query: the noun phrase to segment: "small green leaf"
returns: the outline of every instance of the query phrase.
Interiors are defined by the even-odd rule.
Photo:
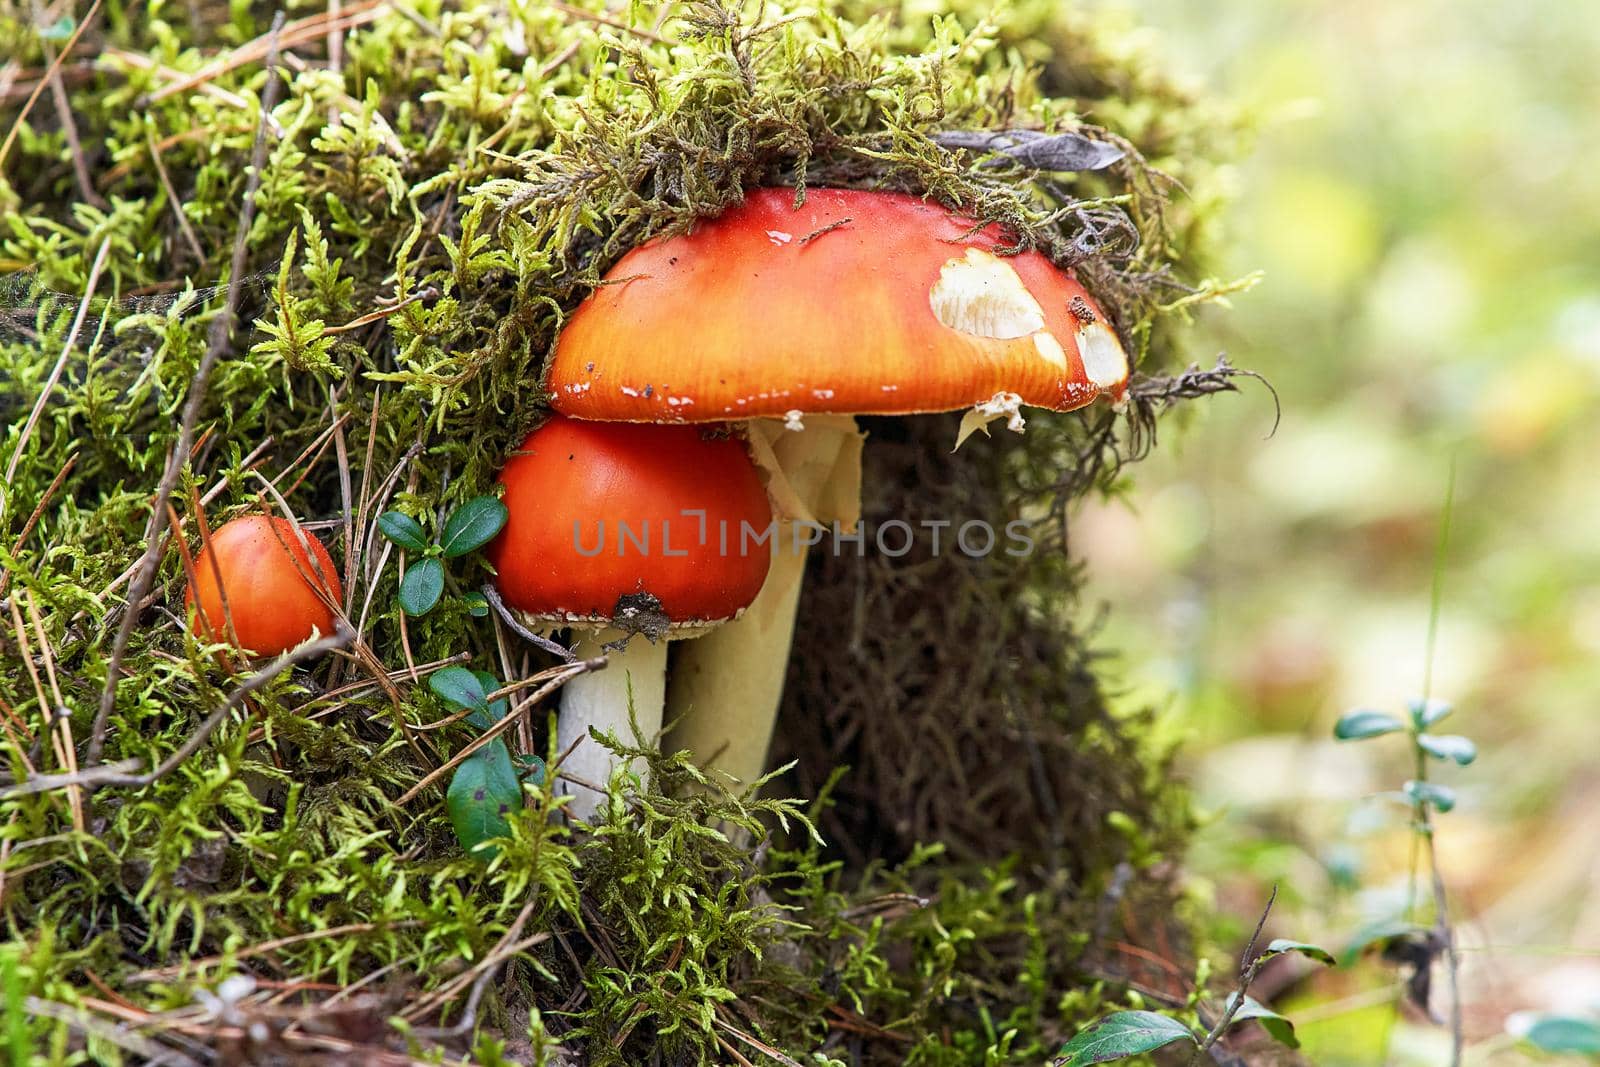
[[[467,717],[467,721],[481,730],[486,730],[506,715],[509,710],[509,699],[501,696],[485,706],[475,705],[477,709]],[[487,695],[501,688],[500,682],[491,673],[475,670],[471,672],[481,689],[483,700],[487,700]]]
[[[1170,1017],[1147,1011],[1125,1011],[1106,1016],[1080,1032],[1061,1047],[1054,1067],[1081,1067],[1127,1058],[1149,1052],[1183,1040],[1198,1044],[1198,1039],[1184,1024]]]
[[[462,599],[467,606],[469,614],[473,617],[480,618],[485,617],[489,614],[490,606],[486,596],[480,592],[471,591],[463,594]]]
[[[532,754],[523,754],[514,758],[517,768],[524,781],[537,787],[543,786],[548,779],[548,769],[544,760],[539,756]]]
[[[1424,730],[1452,714],[1454,709],[1451,704],[1438,700],[1413,699],[1407,702],[1407,707],[1416,729]]]
[[[378,530],[388,540],[407,551],[422,552],[426,550],[427,544],[422,527],[412,518],[399,511],[387,511],[378,517]]]
[[[75,20],[69,15],[63,15],[49,26],[38,30],[41,38],[55,42],[63,42],[70,38],[76,26]]]
[[[1257,961],[1268,959],[1277,956],[1292,953],[1302,955],[1330,966],[1338,964],[1333,954],[1318,946],[1303,942],[1280,938],[1272,940],[1257,957]]]
[[[1299,1049],[1300,1043],[1295,1033],[1292,1021],[1262,1004],[1246,994],[1242,1004],[1234,1015],[1231,1026],[1250,1021],[1259,1022],[1269,1035],[1281,1044],[1291,1049]],[[1230,1011],[1240,995],[1236,992],[1230,994],[1226,1003],[1226,1009]]]
[[[1427,933],[1427,928],[1409,921],[1391,918],[1376,921],[1360,928],[1346,945],[1341,955],[1345,965],[1349,965],[1367,951],[1376,948],[1382,949],[1398,939],[1413,937]]]
[[[464,760],[454,772],[446,797],[448,814],[461,846],[470,853],[487,840],[509,834],[508,815],[522,806],[521,784],[503,740],[495,739]],[[485,860],[493,858],[496,850],[489,848],[480,853]]]
[[[1456,795],[1453,790],[1445,786],[1433,783],[1414,780],[1408,780],[1402,787],[1404,794],[1416,805],[1428,804],[1441,814],[1450,812],[1456,805]]]
[[[1600,1020],[1585,1017],[1545,1013],[1519,1012],[1509,1017],[1506,1022],[1507,1032],[1543,1052],[1553,1054],[1600,1055]]]
[[[1476,759],[1478,753],[1474,742],[1462,735],[1435,735],[1424,733],[1417,735],[1417,744],[1432,757],[1441,761],[1452,761],[1463,766],[1470,764]]]
[[[445,579],[444,567],[439,559],[430,557],[418,560],[408,568],[400,584],[399,601],[403,611],[410,616],[423,616],[434,608],[442,595]]]
[[[505,524],[509,513],[505,504],[495,497],[481,496],[469,500],[451,514],[446,523],[441,540],[441,545],[444,555],[451,558],[461,556],[482,546],[494,538]]]
[[[1342,741],[1360,740],[1395,732],[1405,729],[1401,720],[1385,712],[1371,709],[1355,709],[1342,716],[1335,725],[1334,732],[1335,738]]]
[[[1360,887],[1364,864],[1362,851],[1347,842],[1331,842],[1323,851],[1320,857],[1331,883],[1338,889],[1352,891]]]
[[[488,713],[487,692],[479,673],[460,666],[450,666],[435,672],[429,678],[429,688],[447,704],[456,709],[474,709]]]

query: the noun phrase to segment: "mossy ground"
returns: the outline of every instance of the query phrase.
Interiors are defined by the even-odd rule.
[[[1062,519],[1074,496],[1114,488],[1121,462],[1145,448],[1162,396],[1208,389],[1148,386],[1129,415],[1036,416],[1026,437],[976,441],[949,458],[953,427],[936,418],[876,426],[868,473],[876,508],[1048,519],[1029,560],[826,560],[809,585],[780,748],[799,762],[756,803],[684,784],[695,774],[681,759],[658,760],[655,792],[621,792],[594,832],[569,832],[537,789],[492,863],[461,854],[436,789],[396,801],[471,737],[463,726],[420,729],[449,713],[419,679],[452,656],[510,678],[549,664],[456,595],[487,578],[475,556],[453,562],[444,606],[420,621],[394,607],[398,561],[371,529],[384,507],[430,520],[491,485],[498,457],[541,416],[540,368],[563,316],[626,247],[733,202],[752,184],[905,188],[992,221],[1083,272],[1150,373],[1173,360],[1184,310],[1223,288],[1205,281],[1213,161],[1225,151],[1226,125],[1093,21],[1043,3],[989,17],[985,5],[657,6],[505,2],[291,5],[275,39],[264,6],[108,2],[59,66],[68,112],[39,80],[79,23],[0,5],[0,128],[11,132],[0,166],[0,350],[7,476],[0,508],[0,739],[14,784],[101,761],[150,768],[179,749],[248,669],[188,634],[182,618],[183,552],[167,538],[148,597],[126,603],[169,452],[219,315],[238,317],[197,409],[194,444],[170,503],[184,541],[242,511],[287,507],[321,534],[344,569],[352,644],[263,685],[196,753],[150,785],[0,792],[0,983],[15,1059],[31,1048],[53,1062],[450,1059],[607,1063],[1038,1063],[1086,1016],[1136,983],[1178,990],[1171,974],[1142,970],[1118,943],[1183,965],[1187,954],[1169,869],[1189,822],[1139,719],[1111,716],[1080,635]],[[1043,175],[937,146],[934,132],[1009,128],[1078,131],[1128,147],[1126,160],[1099,174]],[[260,130],[266,154],[237,276],[229,271]],[[521,731],[542,752],[547,724],[535,714]],[[115,635],[130,610],[135,624],[119,659]],[[96,719],[113,668],[118,678],[105,721]]]

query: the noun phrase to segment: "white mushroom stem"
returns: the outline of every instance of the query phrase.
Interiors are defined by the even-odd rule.
[[[748,424],[753,456],[769,477],[768,489],[779,514],[771,567],[760,593],[740,617],[682,646],[675,661],[668,695],[667,718],[674,723],[662,744],[666,750],[690,749],[701,768],[748,784],[763,773],[772,732],[781,702],[807,554],[817,526],[853,530],[858,521],[862,438],[849,417],[808,415],[802,430],[787,430],[779,421]]]
[[[667,638],[652,641],[635,634],[620,651],[603,649],[604,644],[624,639],[624,632],[609,628],[575,631],[574,652],[581,660],[604,655],[609,661],[604,669],[581,674],[563,687],[558,724],[558,753],[564,753],[577,742],[562,764],[559,771],[572,777],[560,781],[562,791],[573,795],[566,810],[573,817],[591,823],[605,801],[604,789],[621,760],[617,755],[590,736],[590,728],[613,734],[625,743],[633,744],[635,723],[640,737],[651,743],[660,733],[665,692]],[[642,760],[634,760],[631,769],[644,781],[649,771]]]
[[[761,775],[782,696],[807,554],[786,549],[775,554],[762,591],[739,618],[681,646],[672,671],[668,718],[676,721],[662,742],[665,750],[689,749],[703,770],[721,772],[745,784]],[[778,536],[788,537],[791,523],[780,523]]]

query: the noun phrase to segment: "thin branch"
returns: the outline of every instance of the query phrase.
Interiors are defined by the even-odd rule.
[[[24,587],[12,601],[12,612],[17,613],[16,600],[20,599],[26,602],[28,616],[34,628],[53,700],[52,706],[59,733],[52,740],[59,753],[60,765],[69,773],[76,773],[79,769],[76,747],[71,728],[71,713],[65,703],[56,673],[54,654],[33,596]],[[68,795],[74,829],[81,834],[85,828],[82,789],[73,788]]]
[[[61,130],[67,142],[76,181],[82,200],[103,211],[108,205],[95,189],[88,168],[70,101],[56,59],[55,51],[48,37],[41,35],[40,44],[45,58],[50,65],[46,78],[48,82]],[[39,2],[34,0],[35,17],[39,25],[44,25],[43,11]]]
[[[272,23],[266,65],[269,75],[261,103],[262,120],[258,125],[240,220],[233,245],[226,299],[222,313],[212,322],[207,349],[195,374],[181,419],[178,440],[171,451],[156,493],[145,554],[130,586],[127,611],[122,616],[113,642],[99,709],[94,720],[85,760],[90,766],[101,761],[111,713],[114,707],[122,662],[140,613],[139,606],[153,583],[160,561],[163,534],[167,519],[164,503],[171,497],[186,463],[213,369],[229,341],[237,311],[240,289],[239,280],[244,272],[249,235],[257,208],[256,198],[266,158],[266,119],[276,104],[280,81],[271,71],[276,64],[277,36],[285,18],[280,10]]]
[[[1201,1058],[1209,1053],[1232,1024],[1237,1014],[1243,1006],[1248,989],[1270,955],[1256,955],[1256,946],[1276,900],[1278,888],[1275,884],[1241,959],[1240,982],[1222,1016],[1210,1030],[1187,1062],[1186,1067],[1193,1067]]]
[[[64,736],[60,730],[52,728],[52,718],[56,716],[58,723],[67,715],[66,708],[62,707],[51,660],[42,627],[37,628],[41,645],[41,656],[50,672],[51,685],[57,697],[54,705],[48,699],[35,665],[19,603],[24,597],[20,594],[11,598],[8,605],[14,624],[19,653],[34,687],[43,723],[42,732],[48,735],[59,766],[63,767],[68,775],[76,773],[75,752],[69,749],[70,733]],[[74,787],[69,791],[69,803],[75,830],[81,832],[84,827],[81,789]],[[38,617],[31,599],[27,598],[29,607],[37,625]]]
[[[32,776],[22,781],[0,787],[0,799],[36,794],[78,786],[95,787],[105,785],[125,785],[136,780],[134,773],[142,766],[142,761],[136,757],[115,762],[99,764],[75,773],[70,773]]]
[[[462,762],[510,728],[524,709],[537,703],[546,696],[579,675],[603,667],[606,661],[601,658],[574,662],[560,669],[559,675],[543,685],[515,708],[455,754],[446,763],[430,773],[397,800],[395,805],[403,806]]]
[[[356,636],[353,630],[341,625],[333,634],[302,645],[279,656],[273,663],[254,674],[235,689],[218,709],[211,714],[183,745],[149,773],[128,784],[144,787],[167,775],[196,752],[237,707],[284,671],[300,663],[317,658],[327,652],[344,647]]]
[[[1180,373],[1170,376],[1135,375],[1129,386],[1129,394],[1137,400],[1158,403],[1165,408],[1177,401],[1191,399],[1223,392],[1240,392],[1234,378],[1253,378],[1267,389],[1274,403],[1275,413],[1273,425],[1266,438],[1274,436],[1281,421],[1282,405],[1278,392],[1269,379],[1259,372],[1232,366],[1226,355],[1220,355],[1212,369],[1202,370],[1198,364],[1191,364]]]
[[[1435,933],[1444,950],[1446,959],[1446,971],[1450,989],[1450,1023],[1452,1042],[1451,1067],[1460,1067],[1464,1052],[1464,1024],[1459,982],[1459,958],[1454,929],[1448,918],[1448,903],[1445,883],[1439,868],[1437,852],[1431,831],[1426,840],[1436,908]]]
[[[548,668],[528,677],[512,683],[486,694],[484,700],[486,705],[490,705],[516,692],[541,685],[551,679],[559,676],[568,671],[568,665],[564,664]],[[426,732],[444,728],[467,718],[479,709],[468,705],[442,719],[410,727],[419,732]]]
[[[369,429],[353,525],[347,527],[343,614],[348,618],[355,616],[356,589],[364,552],[358,536],[366,527],[369,502],[369,490],[378,430],[378,418],[381,407],[381,384],[374,388],[369,423]],[[344,679],[341,662],[330,673],[328,681],[330,686],[335,686]],[[363,627],[358,623],[358,632]]]
[[[94,0],[88,11],[69,37],[61,51],[50,64],[45,74],[36,84],[13,123],[4,141],[0,143],[0,168],[2,168],[26,118],[36,103],[39,96],[71,52],[82,34],[94,20],[103,0]]]
[[[343,429],[344,419],[337,410],[338,396],[331,384],[328,388],[329,410],[334,422],[334,436],[342,502],[342,526],[347,567],[346,580],[353,569],[352,557],[358,555],[355,541],[355,530],[356,508],[354,503],[348,451]],[[339,604],[337,609],[348,619],[349,612],[346,604]]]
[[[27,995],[22,1006],[27,1016],[54,1019],[82,1032],[142,1057],[150,1064],[163,1063],[174,1064],[180,1067],[201,1067],[200,1062],[176,1050],[146,1038],[128,1028],[103,1022],[68,1005]]]
[[[249,945],[234,951],[228,955],[216,955],[198,959],[191,959],[177,965],[140,971],[129,976],[127,980],[134,983],[141,983],[167,980],[182,973],[272,953],[280,949],[317,940],[342,937],[346,935],[413,928],[421,924],[419,920],[400,920],[386,923],[372,922],[354,923],[303,932]]]
[[[1416,821],[1413,842],[1413,858],[1416,853],[1416,843],[1419,839],[1427,857],[1435,910],[1434,927],[1428,956],[1416,967],[1431,968],[1436,954],[1441,948],[1444,952],[1447,978],[1450,988],[1450,1025],[1452,1044],[1450,1067],[1460,1067],[1464,1051],[1464,1027],[1459,986],[1459,956],[1453,927],[1449,920],[1447,891],[1439,866],[1431,804],[1427,800],[1418,798],[1415,802]],[[1427,782],[1427,754],[1413,739],[1416,781],[1423,783]],[[1411,896],[1415,897],[1416,870],[1413,862]],[[1427,1014],[1437,1020],[1428,1004],[1420,1004]]]
[[[1432,815],[1432,807],[1426,799],[1418,799],[1418,832],[1424,841],[1429,863],[1435,908],[1435,938],[1444,951],[1451,996],[1450,1022],[1452,1042],[1451,1067],[1460,1067],[1464,1051],[1464,1031],[1459,984],[1459,959],[1454,930],[1449,920],[1447,892],[1439,866]],[[1425,707],[1432,695],[1433,668],[1436,651],[1446,563],[1450,544],[1457,473],[1456,456],[1451,456],[1432,577],[1422,697]],[[1414,735],[1412,741],[1416,764],[1416,777],[1419,782],[1427,781],[1427,756]]]
[[[313,41],[332,32],[341,32],[364,25],[381,17],[387,5],[381,0],[372,0],[342,12],[338,18],[330,18],[326,12],[300,19],[286,25],[281,17],[275,18],[272,28],[266,36],[245,43],[218,57],[204,68],[151,92],[144,102],[153,104],[173,95],[189,92],[230,71],[264,57],[268,70],[277,65],[279,47],[290,48]]]
[[[470,981],[472,986],[462,1017],[454,1026],[447,1029],[423,1031],[424,1036],[436,1038],[455,1038],[469,1033],[475,1023],[478,1006],[487,986],[502,964],[513,956],[549,939],[550,931],[543,931],[521,941],[522,933],[537,906],[538,898],[537,893],[527,900],[516,918],[489,953],[476,965],[421,999],[404,1013],[408,1019],[419,1020],[436,1008],[442,1008]]]
[[[335,335],[353,330],[391,316],[411,304],[438,296],[438,290],[431,288],[426,288],[396,303],[385,305],[341,325],[324,328],[323,335]]]
[[[169,206],[185,239],[188,243],[198,265],[203,268],[207,262],[207,257],[195,231],[183,209],[183,202],[179,196],[166,168],[152,129],[146,129],[146,138],[152,162],[156,170],[158,178],[168,198]]]
[[[1275,903],[1278,887],[1274,884],[1266,904],[1244,952],[1241,956],[1240,967],[1241,978],[1248,972],[1249,968],[1256,960],[1255,950],[1268,918]]]
[[[602,13],[592,12],[558,0],[550,0],[550,7],[572,18],[593,22],[626,32],[646,39],[656,43],[672,43],[664,37],[649,30],[633,26],[624,21]]]
[[[31,533],[36,527],[48,505],[78,460],[78,453],[74,452],[70,455],[44,492],[13,544],[11,551],[12,557],[17,557]],[[12,572],[8,568],[0,576],[0,597],[3,595],[9,584]]]
[[[342,15],[342,0],[328,0],[328,17],[330,24],[327,34],[327,41],[326,45],[329,69],[337,76],[343,73],[343,51],[345,30],[337,25]]]
[[[92,766],[76,774],[38,777],[0,788],[0,799],[79,785],[116,786],[143,788],[168,775],[196,752],[247,698],[264,687],[284,671],[296,665],[348,644],[356,636],[353,630],[342,626],[336,633],[302,645],[283,654],[235,688],[223,702],[182,745],[150,772],[140,775],[126,773],[141,764],[138,760],[130,760],[117,764]]]
[[[4,480],[7,485],[15,485],[14,474],[29,440],[48,402],[49,397],[57,385],[82,327],[109,250],[110,237],[103,240],[93,260],[85,286],[85,291],[59,357],[46,380],[25,424],[7,465]]]
[[[801,1067],[800,1063],[778,1049],[758,1039],[729,1023],[714,1011],[712,1023],[767,1056],[788,1067]],[[723,1042],[729,1051],[734,1051]]]
[[[507,625],[519,636],[543,650],[559,657],[569,663],[575,662],[577,658],[573,652],[556,642],[533,632],[520,622],[504,603],[497,591],[492,584],[486,584],[481,588],[481,592]]]

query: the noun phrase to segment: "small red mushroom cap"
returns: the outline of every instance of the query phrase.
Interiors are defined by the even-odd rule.
[[[336,618],[323,597],[336,604],[342,601],[342,588],[331,557],[318,539],[305,533],[311,556],[301,544],[297,527],[285,518],[251,515],[231,520],[212,532],[195,561],[193,586],[186,592],[186,607],[194,613],[194,632],[216,640],[228,639],[228,619],[241,647],[263,656],[277,655],[313,637],[313,630],[325,636],[335,632]]]
[[[1037,252],[1001,255],[1008,235],[906,194],[813,188],[797,210],[792,189],[758,189],[719,217],[700,221],[689,234],[650,241],[624,255],[563,328],[552,359],[549,382],[556,410],[583,419],[646,422],[698,422],[812,414],[905,414],[954,410],[989,404],[1070,410],[1104,393],[1120,399],[1126,387],[1129,363],[1108,318],[1074,276]]]
[[[670,622],[688,624],[725,620],[739,614],[758,594],[770,566],[770,541],[756,542],[767,536],[772,514],[767,492],[741,438],[696,427],[585,422],[553,417],[528,436],[500,473],[509,519],[486,553],[497,570],[497,588],[508,605],[530,615],[558,620],[603,623],[616,616],[621,598],[649,594]]]

